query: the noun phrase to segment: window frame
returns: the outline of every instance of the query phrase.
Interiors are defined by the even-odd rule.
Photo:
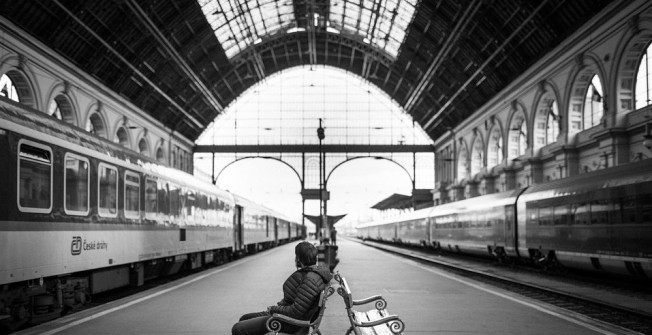
[[[119,172],[117,167],[101,162],[98,165],[97,177],[98,175],[97,182],[98,187],[97,189],[98,195],[97,200],[98,216],[105,218],[115,218],[118,216],[119,202]],[[101,183],[100,173],[103,168],[107,168],[116,172],[116,185],[115,189],[116,193],[115,209],[115,213],[111,213],[103,210],[104,207],[101,206],[101,187],[100,183]]]
[[[125,218],[134,219],[140,219],[141,199],[141,177],[138,173],[131,171],[125,170],[123,178],[123,209]],[[127,211],[127,186],[135,186],[137,185],[138,189],[138,196],[137,194],[138,202],[138,211]],[[138,179],[137,183],[133,181],[129,181],[126,179],[130,176]]]
[[[155,220],[159,212],[158,207],[158,196],[159,184],[158,179],[150,176],[145,176],[145,187],[144,191],[145,197],[145,218]],[[154,191],[155,197],[154,207],[154,211],[148,211],[148,198],[147,191],[148,183],[154,183],[155,187]]]
[[[54,167],[53,160],[54,160],[52,147],[29,140],[24,139],[20,139],[18,143],[17,152],[17,167],[16,174],[17,172],[16,185],[16,204],[19,211],[27,213],[33,213],[46,214],[51,212],[53,207],[53,173]],[[21,170],[21,162],[24,158],[21,158],[21,146],[24,144],[49,152],[50,158],[49,166],[50,170],[49,207],[47,208],[25,207],[20,204],[21,184],[21,180],[20,176]]]
[[[63,186],[63,202],[64,212],[69,215],[82,216],[87,216],[90,212],[90,184],[91,168],[89,159],[79,155],[69,152],[67,152],[64,156]],[[66,193],[67,191],[67,169],[65,163],[68,158],[73,158],[86,163],[88,167],[87,182],[87,199],[86,204],[87,208],[86,211],[81,211],[69,210],[67,207]]]

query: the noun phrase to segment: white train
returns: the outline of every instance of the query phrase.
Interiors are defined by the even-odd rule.
[[[247,253],[305,237],[305,228],[266,208],[201,181],[190,175],[161,165],[132,151],[21,105],[2,99],[0,105],[0,199],[0,326],[14,328],[28,322],[36,323],[56,317],[63,311],[81,305],[93,294],[128,285],[141,285],[150,278],[176,273],[183,268],[194,269],[209,263],[223,263],[235,255]]]

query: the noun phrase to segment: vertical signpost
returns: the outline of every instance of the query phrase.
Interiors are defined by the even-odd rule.
[[[325,220],[326,216],[326,210],[324,194],[325,176],[325,157],[322,148],[322,142],[325,138],[325,134],[324,129],[322,124],[322,120],[320,117],[319,122],[319,128],[317,129],[317,133],[319,141],[319,179],[319,188],[320,210],[320,217],[319,224],[316,230],[318,235],[319,240],[322,241],[324,237],[323,235],[324,231],[328,224],[327,220]]]

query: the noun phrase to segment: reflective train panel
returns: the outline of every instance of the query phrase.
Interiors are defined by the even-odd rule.
[[[305,238],[305,228],[264,207],[220,189],[183,172],[165,167],[144,156],[39,112],[5,99],[0,99],[0,185],[0,277],[0,326],[15,328],[27,322],[38,323],[58,316],[62,311],[85,303],[85,296],[128,285],[141,285],[148,279],[175,273],[182,269],[194,269],[210,263],[222,263],[243,252],[253,252],[298,238]],[[283,228],[279,230],[276,226],[282,221]],[[292,227],[297,234],[290,237]]]
[[[652,277],[652,158],[532,186],[518,190],[476,197],[413,212],[404,216],[367,223],[357,227],[359,237],[401,243],[420,244],[462,253],[489,255],[493,257],[524,259],[546,266],[560,266],[644,277]],[[425,224],[429,227],[426,233],[422,230]],[[418,217],[418,224],[414,224],[413,217]]]

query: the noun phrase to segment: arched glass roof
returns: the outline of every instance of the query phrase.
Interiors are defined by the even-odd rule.
[[[417,0],[332,0],[327,9],[315,4],[305,3],[300,14],[295,10],[297,7],[292,0],[197,0],[203,12],[225,52],[228,58],[232,58],[253,44],[259,43],[276,34],[293,33],[305,30],[308,25],[334,33],[344,34],[367,43],[384,51],[393,58],[397,57],[399,48],[403,42],[407,28],[414,16]],[[296,18],[300,16],[306,16],[300,21],[306,23],[299,23]]]
[[[336,68],[312,66],[312,69],[305,67],[296,67],[276,74],[248,90],[225,110],[205,131],[195,143],[203,145],[307,145],[320,143],[316,131],[319,126],[319,119],[322,119],[326,134],[323,144],[354,145],[432,145],[432,140],[396,102],[369,82]]]

